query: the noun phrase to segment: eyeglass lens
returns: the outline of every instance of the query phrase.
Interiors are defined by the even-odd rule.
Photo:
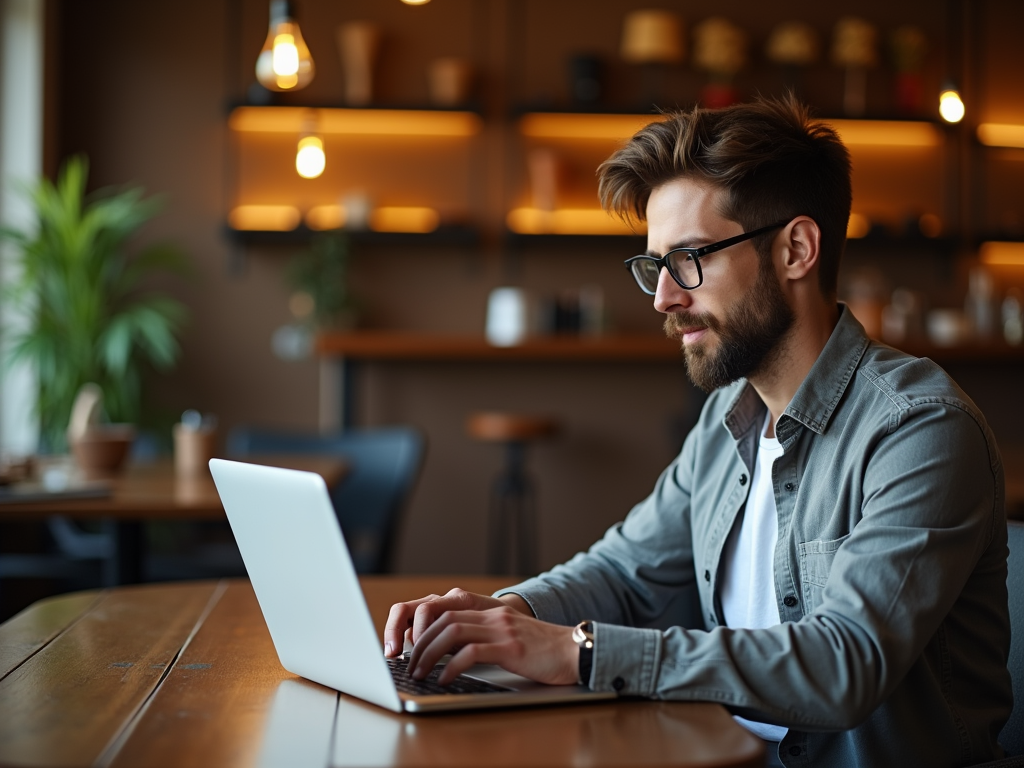
[[[667,257],[670,271],[685,287],[697,287],[701,281],[697,263],[688,253],[680,251],[671,253]],[[634,277],[643,290],[651,294],[655,293],[657,289],[660,271],[660,266],[653,260],[641,258],[634,261],[630,265]]]

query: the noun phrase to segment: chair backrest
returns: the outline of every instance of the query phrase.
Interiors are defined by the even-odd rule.
[[[1014,697],[1014,707],[1009,719],[1000,734],[999,741],[1009,755],[1024,755],[1024,523],[1008,520],[1008,575],[1007,579],[1009,610],[1011,623],[1011,644],[1008,665],[1011,674]]]
[[[421,467],[426,443],[422,433],[413,427],[397,426],[352,431],[329,435],[300,434],[246,427],[235,428],[228,436],[227,448],[229,456],[242,459],[256,454],[315,454],[337,456],[346,460],[347,474],[330,494],[358,573],[386,573],[391,569],[401,510]]]

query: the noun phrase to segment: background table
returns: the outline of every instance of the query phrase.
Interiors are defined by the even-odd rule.
[[[426,716],[397,715],[289,674],[280,666],[249,582],[242,580],[166,585],[149,585],[73,594],[42,601],[0,626],[0,766],[158,766],[239,768],[253,766],[495,766],[560,765],[613,766],[754,766],[763,764],[763,744],[736,724],[722,707],[712,704],[633,701]],[[365,577],[362,584],[379,631],[393,602],[458,586],[487,593],[505,584],[500,579]]]
[[[43,520],[57,514],[80,520],[113,520],[112,530],[115,538],[115,573],[111,581],[117,585],[141,582],[143,547],[142,523],[155,520],[227,520],[212,478],[208,473],[192,477],[178,476],[170,459],[153,462],[130,466],[124,474],[110,480],[110,495],[93,498],[56,498],[51,500],[0,504],[0,520]],[[265,456],[246,458],[248,462],[315,472],[323,476],[329,488],[340,481],[346,470],[345,462],[339,458],[289,455],[285,456]]]

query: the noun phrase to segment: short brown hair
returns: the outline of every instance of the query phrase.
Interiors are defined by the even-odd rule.
[[[662,184],[684,176],[702,179],[728,191],[724,217],[742,224],[745,232],[803,214],[813,219],[821,230],[819,284],[825,296],[836,295],[839,265],[845,243],[852,196],[850,155],[832,127],[810,119],[807,108],[790,95],[780,99],[762,99],[717,110],[699,108],[673,113],[643,128],[598,168],[599,194],[604,208],[628,220],[644,221],[650,192]],[[763,259],[769,254],[770,235],[755,241]]]

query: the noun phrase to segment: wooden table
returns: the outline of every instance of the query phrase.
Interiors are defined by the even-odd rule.
[[[143,522],[157,520],[227,520],[211,476],[207,473],[194,477],[178,476],[170,459],[128,467],[125,473],[110,482],[111,494],[96,498],[66,499],[0,504],[0,520],[43,520],[54,515],[62,515],[76,519],[106,520],[113,521],[112,529],[115,540],[115,574],[111,580],[118,585],[141,582],[143,548]],[[329,457],[288,455],[249,457],[244,461],[315,472],[323,476],[329,487],[335,485],[344,475],[346,468],[343,460]]]
[[[716,704],[627,701],[528,709],[423,716],[397,715],[289,674],[280,665],[249,583],[245,579],[127,587],[73,594],[41,601],[0,626],[0,766],[246,767],[407,766],[640,766],[762,766],[765,747]],[[393,602],[458,585],[487,593],[505,583],[495,578],[363,577],[363,587],[379,631]]]

